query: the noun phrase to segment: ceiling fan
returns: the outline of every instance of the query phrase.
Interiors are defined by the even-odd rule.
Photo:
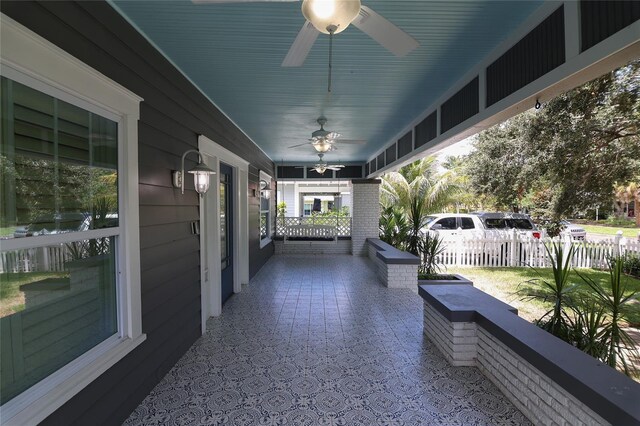
[[[282,63],[282,67],[297,67],[303,64],[320,32],[331,36],[345,30],[351,23],[396,56],[400,57],[404,56],[420,45],[414,38],[374,11],[366,6],[361,5],[360,0],[302,0],[302,12],[307,21],[303,25]],[[195,4],[218,3],[234,3],[282,1],[287,2],[300,0],[191,0]]]
[[[318,153],[324,153],[338,149],[335,145],[338,141],[341,144],[365,144],[366,140],[356,140],[340,139],[341,134],[333,131],[325,130],[324,126],[327,122],[327,118],[321,117],[317,119],[317,123],[320,125],[320,129],[312,132],[312,136],[309,140],[314,148]],[[297,145],[290,146],[287,148],[295,148],[308,145],[308,141]]]
[[[318,173],[322,175],[325,171],[330,170],[338,171],[339,170],[345,167],[344,165],[332,164],[328,164],[323,160],[324,154],[325,153],[318,153],[319,158],[320,158],[319,162],[309,169],[311,169],[315,170]]]

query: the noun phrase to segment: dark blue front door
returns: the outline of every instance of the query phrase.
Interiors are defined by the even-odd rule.
[[[220,186],[219,190],[220,196],[220,236],[221,258],[221,280],[222,304],[233,294],[233,205],[232,199],[233,189],[233,168],[223,163],[220,163]]]

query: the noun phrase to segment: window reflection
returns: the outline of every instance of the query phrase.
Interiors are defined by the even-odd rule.
[[[116,281],[114,246],[115,236],[97,239],[81,240],[70,243],[2,252],[0,266],[0,328],[0,356],[3,360],[2,371],[2,389],[0,403],[4,403],[104,340],[117,332]]]
[[[3,77],[1,81],[3,105],[10,105],[2,122],[2,140],[0,156],[1,185],[0,214],[1,238],[17,238],[80,231],[118,226],[117,155],[117,123],[113,121]]]

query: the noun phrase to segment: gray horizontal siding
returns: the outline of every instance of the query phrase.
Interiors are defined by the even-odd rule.
[[[143,331],[148,337],[144,343],[46,419],[44,423],[54,425],[120,424],[200,335],[199,236],[191,234],[190,223],[199,219],[199,200],[189,181],[184,196],[171,186],[171,170],[177,168],[183,151],[197,147],[197,135],[203,134],[251,163],[250,188],[258,189],[258,170],[264,170],[273,176],[273,163],[114,10],[106,2],[16,2],[2,1],[0,7],[4,13],[143,98],[139,128],[139,174]],[[260,250],[258,230],[259,199],[250,197],[250,274],[255,274],[274,251],[271,246]]]

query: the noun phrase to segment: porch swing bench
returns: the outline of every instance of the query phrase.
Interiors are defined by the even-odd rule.
[[[316,242],[324,242],[337,243],[337,230],[336,226],[320,225],[313,224],[311,225],[290,225],[285,227],[284,238],[284,243],[307,242],[313,241]]]

